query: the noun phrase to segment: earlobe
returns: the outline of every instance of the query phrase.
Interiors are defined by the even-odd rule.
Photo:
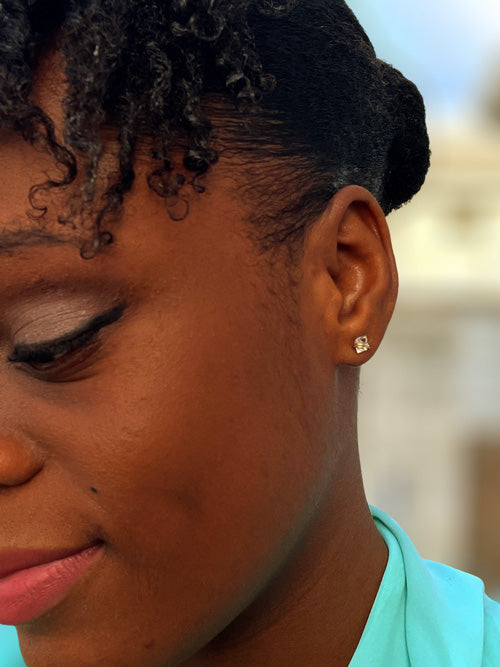
[[[393,312],[397,294],[397,273],[388,229],[384,213],[371,193],[359,186],[348,186],[335,195],[328,208],[312,229],[308,240],[310,257],[315,257],[317,277],[323,273],[321,284],[321,306],[324,310],[324,329],[333,363],[358,366],[370,358],[378,348]]]

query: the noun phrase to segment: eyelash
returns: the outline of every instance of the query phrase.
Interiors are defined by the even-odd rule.
[[[13,351],[8,357],[9,362],[17,364],[25,364],[34,368],[52,365],[62,361],[73,353],[89,345],[94,341],[97,334],[102,328],[116,322],[121,316],[127,304],[122,304],[96,317],[81,329],[77,331],[52,341],[34,344],[21,344],[14,347]]]

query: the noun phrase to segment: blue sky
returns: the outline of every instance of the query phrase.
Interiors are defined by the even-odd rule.
[[[347,4],[352,8],[373,42],[379,57],[393,64],[418,85],[423,94],[430,114],[462,115],[478,106],[479,100],[488,86],[492,71],[492,63],[497,62],[497,73],[500,69],[500,0],[416,0],[347,0]]]

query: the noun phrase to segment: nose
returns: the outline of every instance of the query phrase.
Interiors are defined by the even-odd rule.
[[[22,441],[11,437],[0,437],[0,488],[22,485],[30,480],[40,471],[43,466],[43,460],[40,454],[31,443]]]

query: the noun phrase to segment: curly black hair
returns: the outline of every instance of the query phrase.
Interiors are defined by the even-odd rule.
[[[40,191],[72,185],[78,175],[76,153],[86,155],[86,174],[78,197],[82,207],[94,205],[102,153],[101,127],[109,124],[118,130],[119,152],[116,179],[108,185],[93,223],[95,228],[94,247],[111,241],[111,234],[101,230],[103,219],[121,206],[134,181],[134,152],[138,138],[148,137],[152,143],[150,187],[165,200],[171,218],[179,217],[177,204],[185,186],[203,191],[203,176],[217,160],[226,144],[246,160],[250,193],[259,197],[259,214],[252,217],[264,248],[301,240],[308,225],[320,214],[334,194],[346,184],[359,184],[371,190],[386,213],[404,204],[420,189],[429,165],[429,147],[423,101],[417,89],[400,72],[378,59],[364,31],[344,0],[75,0],[1,0],[0,5],[0,126],[19,132],[28,141],[51,153],[61,170],[61,177],[32,187],[29,198],[33,211],[42,217],[46,209],[37,201]],[[32,101],[31,95],[38,62],[45,50],[56,42],[62,55],[68,81],[64,141],[57,142],[53,120]],[[182,137],[185,167],[194,177],[188,181],[171,166],[172,149]],[[226,143],[216,141],[212,120],[217,111],[227,119]],[[288,166],[285,179],[282,169],[251,170],[262,157],[271,157]],[[221,100],[221,104],[206,105],[209,100]],[[69,217],[61,216],[60,223],[68,223]]]

